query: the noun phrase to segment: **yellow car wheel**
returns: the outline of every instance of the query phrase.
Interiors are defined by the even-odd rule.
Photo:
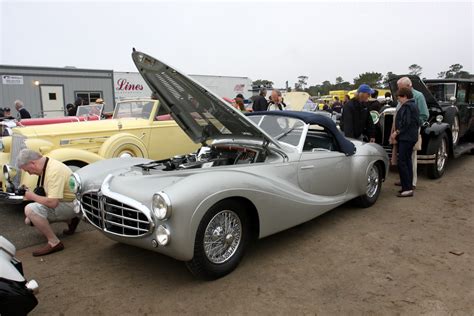
[[[101,147],[98,153],[98,155],[105,158],[128,157],[141,157],[145,158],[148,157],[148,152],[145,146],[141,140],[134,136],[130,134],[123,135],[121,134],[116,134],[108,139]]]

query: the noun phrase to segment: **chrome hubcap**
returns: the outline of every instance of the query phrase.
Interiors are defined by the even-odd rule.
[[[459,120],[457,116],[455,116],[454,119],[452,127],[452,132],[453,144],[456,144],[458,140],[459,134]]]
[[[129,152],[124,152],[120,154],[119,157],[122,158],[130,158],[134,156]]]
[[[438,150],[437,157],[437,167],[438,171],[442,171],[444,167],[447,157],[446,140],[443,138],[441,142],[440,146]]]
[[[206,256],[212,263],[219,264],[224,263],[232,257],[238,248],[241,240],[242,232],[242,225],[240,219],[236,213],[230,210],[225,210],[216,214],[210,221],[205,229],[204,238],[204,249]]]
[[[369,198],[371,198],[376,194],[379,184],[379,177],[376,166],[372,166],[369,172],[367,182],[367,191],[366,193]]]

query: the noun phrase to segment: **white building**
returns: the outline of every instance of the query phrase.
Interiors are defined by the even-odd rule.
[[[252,80],[247,77],[221,76],[204,75],[189,75],[189,76],[214,93],[222,97],[234,98],[240,92],[245,98],[249,98],[252,94]],[[114,72],[114,90],[116,102],[117,101],[130,98],[150,97],[151,91],[141,76],[138,72]]]

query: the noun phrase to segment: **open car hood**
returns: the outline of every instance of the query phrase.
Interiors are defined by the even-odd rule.
[[[264,142],[275,144],[277,147],[281,147],[279,143],[234,108],[226,103],[217,96],[184,74],[156,59],[142,52],[134,51],[132,57],[138,70],[152,91],[156,93],[161,105],[169,111],[171,115],[187,135],[196,143],[204,143],[208,140],[223,138],[245,138],[260,139]]]
[[[390,90],[392,91],[392,95],[395,97],[398,89],[397,85],[397,81],[401,78],[404,77],[408,77],[412,81],[412,85],[414,89],[422,93],[423,93],[424,96],[427,103],[428,107],[434,107],[441,108],[437,101],[423,82],[418,76],[412,75],[400,75],[398,76],[392,77],[389,81]]]

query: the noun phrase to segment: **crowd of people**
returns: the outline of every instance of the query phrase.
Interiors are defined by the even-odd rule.
[[[423,94],[413,88],[411,80],[407,77],[402,77],[397,82],[398,90],[396,95],[398,102],[396,106],[397,111],[391,131],[390,142],[393,146],[391,163],[398,166],[400,180],[394,184],[402,187],[398,194],[399,197],[409,197],[413,196],[417,181],[417,159],[416,152],[421,149],[421,141],[420,128],[428,119],[429,114],[427,105]],[[362,84],[358,89],[355,97],[344,104],[342,112],[340,127],[346,137],[373,142],[375,142],[375,126],[369,111],[378,110],[369,102],[369,98],[373,91],[369,85]]]
[[[23,101],[19,100],[14,100],[13,104],[17,112],[17,116],[13,118],[10,107],[8,107],[0,108],[0,119],[18,119],[18,120],[31,118],[31,116],[27,109],[25,107]]]
[[[379,112],[384,105],[395,106],[397,110],[390,137],[390,142],[393,146],[391,165],[398,165],[400,180],[394,184],[402,187],[398,196],[403,197],[413,196],[417,181],[417,150],[421,150],[421,141],[420,128],[428,119],[429,113],[425,98],[421,92],[413,89],[411,80],[407,77],[402,77],[397,81],[398,90],[396,95],[397,103],[393,100],[390,92],[386,92],[382,103],[377,98],[379,93],[366,84],[361,84],[358,88],[356,93],[352,100],[347,94],[342,103],[336,95],[332,102],[325,100],[321,109],[328,112],[341,114],[340,127],[346,137],[369,142],[376,142],[376,129],[370,112],[375,111]],[[267,101],[267,88],[262,88],[253,100],[252,111],[286,110],[286,105],[279,90],[273,90]],[[247,111],[244,105],[244,97],[239,93],[235,99],[235,107],[243,111]]]

